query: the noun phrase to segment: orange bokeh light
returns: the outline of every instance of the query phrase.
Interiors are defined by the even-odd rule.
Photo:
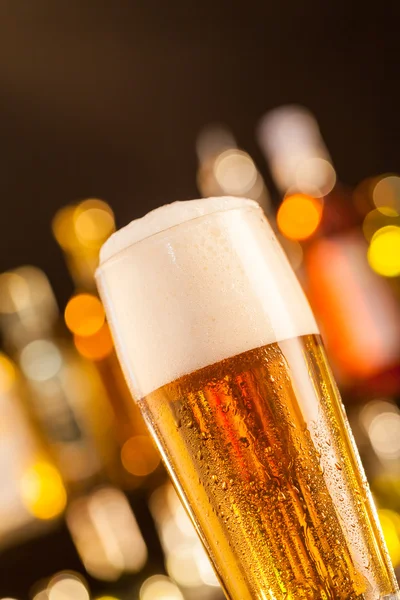
[[[148,436],[141,435],[137,436],[134,436],[128,439],[123,446],[121,452],[121,460],[124,467],[128,472],[136,476],[145,477],[154,471],[158,466],[160,462],[160,456],[151,439]]]
[[[74,343],[79,353],[86,358],[96,361],[102,360],[109,356],[113,350],[113,342],[108,325],[105,322],[102,327],[95,333],[89,336],[84,336],[74,335]]]
[[[72,333],[79,336],[91,336],[101,329],[105,321],[105,312],[101,302],[96,296],[89,294],[79,294],[70,299],[66,307],[64,316],[66,324]]]
[[[304,240],[311,236],[316,230],[321,222],[322,214],[322,201],[305,194],[296,193],[285,198],[280,207],[277,214],[277,222],[279,229],[283,235],[290,239],[297,240]]]

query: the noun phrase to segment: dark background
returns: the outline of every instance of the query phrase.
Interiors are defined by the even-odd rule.
[[[61,255],[50,233],[50,221],[57,208],[69,202],[89,196],[102,197],[113,205],[119,226],[165,202],[197,196],[195,176],[196,164],[195,141],[198,131],[210,121],[222,121],[232,128],[241,146],[252,154],[262,170],[266,170],[253,134],[258,118],[267,110],[285,102],[301,102],[315,113],[341,179],[353,185],[368,175],[399,169],[399,116],[400,3],[376,2],[370,10],[366,3],[318,1],[221,1],[47,0],[0,0],[0,207],[0,270],[34,262],[47,271],[63,304],[72,290]]]

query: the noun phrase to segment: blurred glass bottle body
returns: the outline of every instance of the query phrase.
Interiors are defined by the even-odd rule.
[[[384,535],[393,564],[397,571],[397,578],[400,576],[400,436],[400,411],[396,403],[388,398],[378,398],[363,404],[357,404],[349,407],[348,416],[359,450],[362,461],[365,466],[366,472],[378,511]]]
[[[228,195],[232,196],[245,197],[256,200],[262,207],[267,216],[271,211],[269,194],[262,177],[255,163],[249,154],[238,147],[232,133],[225,126],[218,124],[209,124],[197,136],[196,147],[198,159],[197,184],[203,197],[222,196]]]
[[[397,371],[400,364],[400,310],[387,282],[373,272],[367,260],[368,247],[360,226],[360,216],[354,208],[351,191],[337,182],[335,170],[316,121],[310,112],[300,106],[284,106],[266,114],[259,125],[258,137],[278,189],[284,197],[277,214],[277,223],[281,233],[291,240],[301,241],[303,248],[303,261],[299,275],[318,321],[340,386],[354,395],[387,393],[391,394],[400,391],[400,378],[389,374]]]
[[[45,274],[35,267],[23,267],[0,276],[0,323],[5,342],[15,357],[25,378],[27,394],[26,409],[36,424],[43,440],[60,472],[59,481],[64,481],[69,495],[66,517],[67,525],[82,561],[89,573],[101,580],[116,580],[124,573],[138,573],[147,561],[147,549],[126,496],[118,488],[126,482],[126,474],[120,459],[120,452],[113,426],[115,419],[104,387],[95,366],[79,354],[63,329],[53,291]],[[43,460],[33,467],[40,470],[30,474],[34,490],[34,476],[50,479],[49,469]],[[48,493],[47,511],[58,508]],[[127,536],[131,543],[127,544]]]
[[[161,541],[165,556],[165,564],[166,570],[170,577],[182,587],[188,600],[222,600],[224,596],[209,559],[190,519],[179,498],[172,484],[168,482],[157,488],[152,494],[150,500],[150,507]]]
[[[78,353],[93,364],[102,382],[113,416],[112,428],[116,435],[120,451],[120,485],[128,490],[148,484],[151,488],[164,474],[160,467],[159,455],[148,433],[139,410],[132,399],[117,359],[113,343],[94,281],[94,272],[98,265],[99,251],[104,242],[115,229],[115,221],[112,209],[106,202],[96,199],[88,199],[77,204],[65,207],[58,211],[53,220],[53,233],[63,253],[77,292],[68,302],[65,312],[65,323],[73,335],[74,343]]]
[[[4,354],[0,353],[0,495],[0,547],[23,540],[28,537],[41,533],[48,528],[47,524],[62,513],[66,504],[66,491],[60,474],[38,436],[33,424],[29,419],[24,408],[24,392],[20,375],[14,363]]]
[[[6,346],[19,365],[26,380],[29,391],[29,408],[72,494],[103,480],[106,472],[112,474],[115,451],[115,444],[110,431],[111,415],[99,380],[95,371],[79,357],[66,338],[57,333],[59,314],[54,295],[46,275],[35,267],[23,267],[0,275],[0,324]]]
[[[303,255],[302,249],[299,243],[282,235],[277,226],[269,192],[262,176],[251,156],[246,152],[239,148],[231,131],[221,124],[209,124],[198,134],[196,146],[198,159],[197,186],[202,196],[207,197],[226,195],[241,197],[247,197],[258,202],[266,215],[293,268],[296,270],[302,259]]]

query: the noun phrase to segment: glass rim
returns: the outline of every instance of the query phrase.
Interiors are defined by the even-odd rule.
[[[136,241],[130,243],[120,250],[119,250],[109,257],[102,263],[99,264],[95,272],[95,277],[96,281],[100,277],[102,272],[106,267],[119,260],[133,247],[146,242],[152,239],[156,239],[168,233],[168,232],[195,222],[235,211],[246,211],[244,212],[256,211],[261,214],[265,218],[265,214],[261,206],[255,201],[253,205],[248,204],[246,205],[216,210],[202,215],[194,216],[184,221],[164,228],[159,231],[148,235]],[[118,230],[111,235],[117,235],[120,230]],[[106,244],[108,240],[104,243]]]

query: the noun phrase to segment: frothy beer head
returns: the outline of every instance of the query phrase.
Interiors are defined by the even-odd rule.
[[[245,199],[225,197],[173,203],[154,210],[141,219],[136,220],[113,235],[102,248],[100,266],[97,273],[97,281],[111,327],[120,360],[134,396],[140,398],[186,374],[255,348],[294,337],[318,332],[314,318],[300,286],[258,203]]]

